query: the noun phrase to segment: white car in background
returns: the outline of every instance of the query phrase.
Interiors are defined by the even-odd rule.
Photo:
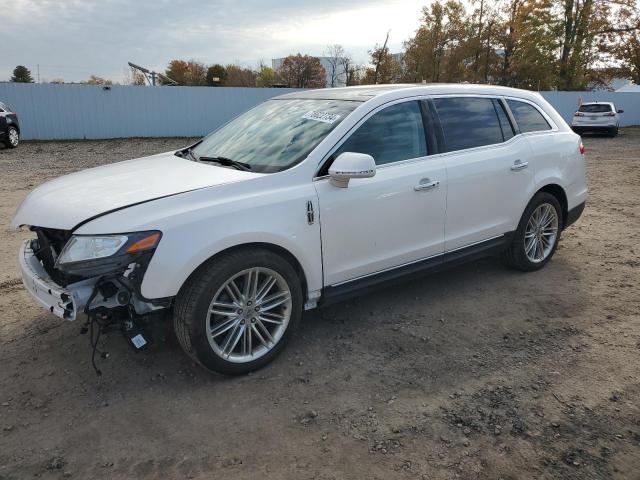
[[[609,102],[590,102],[588,103],[583,103],[574,114],[571,125],[573,130],[578,134],[590,132],[593,133],[605,133],[614,138],[618,133],[620,117],[624,110],[617,109],[613,103]]]
[[[439,84],[430,86],[394,85],[299,91],[274,98],[244,113],[189,148],[96,168],[58,178],[35,189],[21,204],[12,223],[15,228],[27,226],[36,237],[22,244],[19,255],[24,284],[31,295],[54,314],[70,320],[86,316],[99,333],[107,323],[119,323],[136,349],[148,342],[143,325],[159,312],[171,314],[180,344],[190,356],[211,370],[227,374],[245,373],[265,365],[280,352],[302,317],[302,311],[343,299],[381,284],[494,253],[501,253],[509,265],[526,272],[540,269],[553,257],[562,231],[582,214],[587,194],[582,141],[538,93],[501,87]]]

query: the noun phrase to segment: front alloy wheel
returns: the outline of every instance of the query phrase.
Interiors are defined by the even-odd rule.
[[[300,277],[290,262],[272,251],[260,248],[244,248],[214,258],[197,270],[187,282],[177,297],[174,312],[174,324],[176,335],[182,347],[189,356],[210,370],[225,374],[238,374],[250,372],[265,365],[277,356],[291,336],[302,314],[303,296]]]
[[[218,290],[211,301],[207,317],[207,338],[212,349],[220,357],[230,362],[245,363],[255,360],[266,354],[279,342],[287,328],[291,315],[291,293],[286,281],[279,273],[268,268],[256,267],[239,272],[227,280]]]

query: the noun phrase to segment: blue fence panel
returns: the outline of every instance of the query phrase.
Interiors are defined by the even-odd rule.
[[[208,87],[171,87],[115,86],[105,89],[101,86],[78,85],[0,83],[0,100],[7,103],[18,113],[22,139],[90,139],[136,137],[195,136],[205,135],[235,116],[268,99],[295,90],[274,88]]]
[[[169,87],[115,86],[105,89],[101,86],[40,84],[0,83],[0,101],[5,101],[19,114],[22,139],[84,139],[183,136],[203,136],[235,116],[272,97],[293,91],[288,89],[224,87]],[[625,111],[621,116],[621,126],[640,125],[640,93],[628,92],[540,92],[569,123],[580,101],[611,101]]]
[[[617,109],[621,109],[625,111],[620,116],[620,125],[625,126],[640,125],[640,93],[636,92],[564,92],[547,91],[549,92],[540,92],[545,99],[554,106],[554,107],[569,124],[573,115],[577,109],[581,101],[582,103],[599,101],[604,102],[613,102]]]

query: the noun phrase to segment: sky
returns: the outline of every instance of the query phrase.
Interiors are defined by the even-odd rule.
[[[219,63],[223,64],[234,63],[255,67],[261,60],[270,65],[271,59],[299,53],[321,56],[328,44],[341,44],[357,63],[367,63],[368,52],[376,43],[383,43],[387,30],[391,31],[389,44],[391,52],[400,51],[403,41],[410,37],[418,27],[422,8],[429,0],[157,0],[0,0],[0,46],[0,81],[9,79],[14,67],[19,64],[27,66],[36,80],[39,65],[40,81],[58,79],[69,81],[86,80],[92,74],[122,83],[129,61],[162,72],[171,59],[194,59],[207,64]]]

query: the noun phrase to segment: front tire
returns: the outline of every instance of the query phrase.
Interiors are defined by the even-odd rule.
[[[14,127],[12,126],[7,129],[4,142],[7,148],[16,148],[19,143],[19,131]]]
[[[527,206],[520,221],[509,248],[504,253],[504,259],[510,267],[523,271],[533,271],[543,268],[551,259],[557,248],[563,223],[561,206],[556,197],[547,192],[538,192]]]
[[[303,296],[300,279],[290,263],[272,251],[254,248],[235,251],[214,259],[202,267],[190,278],[177,297],[174,315],[174,326],[179,343],[188,355],[209,370],[228,375],[243,374],[261,368],[277,356],[290,338],[302,316]]]

